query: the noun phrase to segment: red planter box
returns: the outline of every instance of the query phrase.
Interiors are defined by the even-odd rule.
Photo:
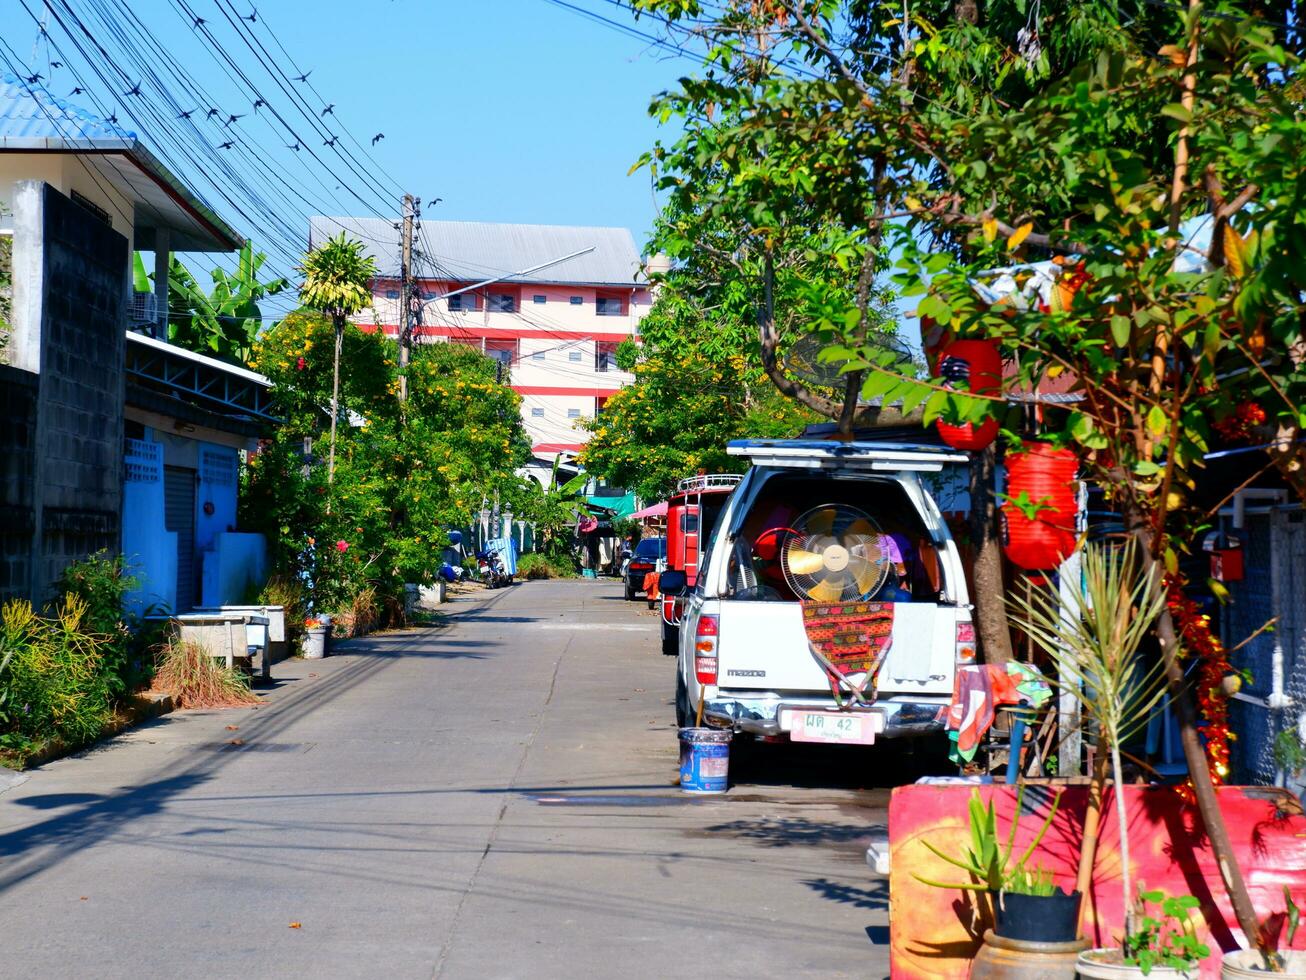
[[[926,886],[913,876],[955,882],[965,874],[935,857],[921,842],[926,839],[945,853],[963,855],[969,847],[968,803],[971,785],[905,786],[894,790],[889,808],[891,961],[893,978],[966,978],[985,924],[972,922],[973,906],[964,892]],[[1221,954],[1247,945],[1238,927],[1195,808],[1187,805],[1173,788],[1125,786],[1132,878],[1146,889],[1160,889],[1171,895],[1192,894],[1202,901],[1203,939],[1214,953],[1203,965],[1202,977],[1218,977]],[[1289,886],[1299,906],[1306,897],[1306,821],[1294,796],[1266,787],[1220,787],[1219,798],[1236,854],[1260,918],[1283,909],[1283,886]],[[1084,903],[1085,931],[1092,945],[1117,945],[1122,923],[1119,838],[1113,791],[1107,790],[1092,888]],[[1031,862],[1053,871],[1058,883],[1071,888],[1076,874],[1087,786],[1064,787],[1058,814]],[[1038,786],[1026,790],[1024,815],[1017,837],[1017,852],[1028,846],[1041,824],[1055,788]],[[1000,785],[979,788],[984,799],[994,799],[1001,834],[1008,830],[1015,805],[1016,788]],[[1305,927],[1298,934],[1295,948],[1306,948]]]

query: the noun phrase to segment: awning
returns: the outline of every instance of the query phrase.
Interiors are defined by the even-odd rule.
[[[585,498],[588,504],[592,507],[611,515],[611,519],[619,519],[631,516],[636,506],[636,499],[634,493],[628,493],[623,495],[609,496],[592,495]]]
[[[633,519],[642,519],[656,517],[661,517],[667,515],[668,505],[666,501],[662,501],[658,503],[645,508],[630,515]]]

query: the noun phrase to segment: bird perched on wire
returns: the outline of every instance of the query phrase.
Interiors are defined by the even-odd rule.
[[[194,27],[198,28],[203,27],[206,23],[206,19],[199,17],[194,17]]]
[[[337,141],[338,137],[333,135],[329,140],[324,141],[323,146],[335,148],[334,147]]]
[[[227,141],[218,145],[217,149],[221,149],[225,150],[233,148],[235,144],[233,141]]]
[[[382,133],[378,133],[371,139],[371,144],[374,146],[381,140],[385,138],[385,135]]]
[[[294,80],[298,82],[305,83],[307,82],[309,75],[311,75],[313,70],[311,68],[309,71],[295,77]]]
[[[253,109],[256,114],[260,107],[266,106],[268,104],[260,98],[255,101],[253,105]]]
[[[329,114],[333,114],[334,104],[330,104],[321,111],[320,117],[324,117]]]
[[[252,23],[256,22],[257,18],[257,8],[252,8],[251,15],[243,16],[242,19],[247,20]]]
[[[118,121],[115,112],[108,117],[106,121],[111,125],[117,125]]]
[[[130,96],[139,96],[141,93],[141,82],[137,81],[127,92],[123,93],[123,97]]]
[[[292,145],[286,145],[288,149],[298,152],[301,148],[300,142],[297,142]]]

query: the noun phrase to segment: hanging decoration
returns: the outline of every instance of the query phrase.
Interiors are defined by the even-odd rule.
[[[948,387],[960,387],[979,395],[993,395],[1000,391],[1001,377],[1001,358],[997,340],[957,340],[943,346],[939,352],[936,370]],[[941,438],[949,447],[971,451],[986,449],[998,435],[999,425],[997,419],[989,418],[979,425],[968,423],[956,425],[939,420],[935,423]]]
[[[1009,454],[1006,459],[1008,501],[1000,511],[1004,555],[1017,566],[1029,571],[1041,571],[1054,568],[1073,551],[1077,541],[1076,526],[1077,497],[1075,484],[1078,462],[1073,452],[1039,442],[1024,442],[1022,452]]]
[[[1183,592],[1183,581],[1167,576],[1167,605],[1175,622],[1183,658],[1195,658],[1197,664],[1195,690],[1200,728],[1212,780],[1217,785],[1225,783],[1230,773],[1230,742],[1236,737],[1229,730],[1228,711],[1229,693],[1225,679],[1236,675],[1223,646],[1210,630],[1210,617],[1202,613],[1198,604]],[[1195,802],[1195,795],[1190,782],[1186,781],[1177,789],[1189,803]]]

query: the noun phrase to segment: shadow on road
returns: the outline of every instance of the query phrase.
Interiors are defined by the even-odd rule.
[[[934,743],[913,744],[909,740],[886,741],[874,746],[826,746],[813,744],[765,743],[738,740],[731,746],[730,777],[732,786],[788,786],[812,789],[883,789],[912,783],[924,775],[954,775],[957,769],[946,759],[946,743],[940,738]]]
[[[695,833],[706,836],[723,836],[754,841],[769,847],[781,847],[855,843],[886,832],[886,827],[867,824],[847,824],[812,820],[807,818],[784,818],[762,817],[755,819],[743,819],[704,827]]]
[[[870,887],[861,887],[848,885],[825,878],[803,880],[802,884],[816,892],[823,898],[860,909],[877,910],[886,910],[889,906],[889,891],[887,881],[877,881],[872,883]]]

